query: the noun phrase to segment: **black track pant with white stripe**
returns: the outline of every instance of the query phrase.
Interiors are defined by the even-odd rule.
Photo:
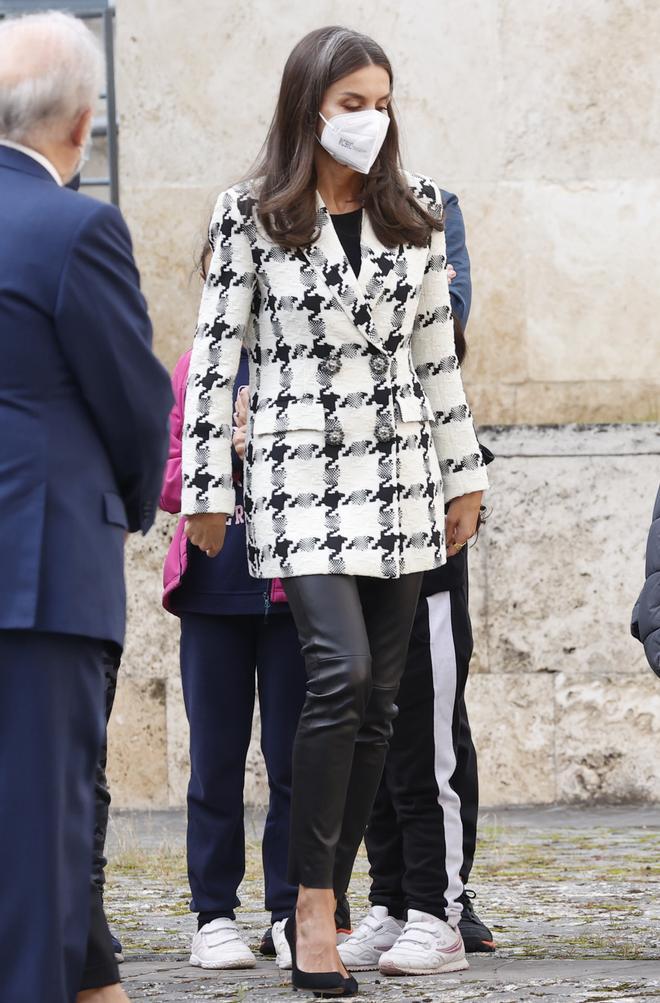
[[[371,903],[386,906],[396,918],[405,918],[405,909],[417,909],[457,924],[463,907],[457,901],[469,876],[475,853],[478,800],[477,762],[465,706],[464,693],[473,645],[466,585],[419,600],[406,666],[397,701],[399,708],[384,772],[365,838],[372,878]]]

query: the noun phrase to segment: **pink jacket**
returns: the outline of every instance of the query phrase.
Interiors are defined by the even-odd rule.
[[[191,354],[191,349],[179,359],[172,377],[172,386],[175,400],[170,416],[170,438],[169,451],[160,500],[160,506],[163,510],[175,514],[181,511],[182,475],[182,439],[185,397]],[[187,567],[187,539],[184,532],[185,518],[181,517],[165,559],[163,574],[163,592],[162,603],[166,610],[171,611],[171,595],[179,586]],[[280,581],[276,578],[271,584],[271,602],[286,602],[286,595]]]

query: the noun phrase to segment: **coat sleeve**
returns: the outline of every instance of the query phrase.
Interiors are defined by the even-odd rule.
[[[634,637],[643,642],[646,656],[653,671],[660,677],[660,489],[656,499],[646,550],[646,580],[633,611],[631,630]]]
[[[235,497],[232,476],[232,434],[233,388],[240,362],[241,347],[249,325],[255,277],[254,265],[249,242],[244,229],[244,219],[234,191],[222,193],[217,202],[210,229],[213,256],[202,298],[192,356],[186,397],[182,455],[183,485],[181,511],[186,515],[205,512],[230,514],[234,511]]]
[[[172,379],[172,388],[174,395],[174,403],[170,416],[170,433],[169,448],[160,500],[160,506],[163,510],[174,514],[179,512],[181,507],[181,465],[185,393],[190,361],[190,352],[186,352],[178,362],[175,368]]]
[[[169,376],[151,350],[152,331],[134,260],[130,237],[122,216],[114,206],[101,204],[85,218],[73,239],[60,280],[55,309],[55,331],[58,343],[95,423],[99,436],[106,448],[126,510],[130,531],[147,531],[154,519],[160,492],[168,438],[167,420],[172,400]]]
[[[451,264],[456,272],[456,276],[449,286],[449,291],[453,313],[458,316],[464,330],[467,325],[471,304],[472,289],[470,260],[467,248],[464,220],[457,196],[451,193],[442,191],[442,197],[444,208],[444,216],[447,262]]]
[[[429,400],[434,414],[433,437],[443,478],[445,503],[460,495],[487,489],[488,480],[481,452],[477,440],[471,412],[467,402],[455,348],[446,265],[445,231],[434,230],[424,276],[412,338],[412,357],[415,370]],[[436,187],[436,202],[427,207],[438,216],[442,211],[440,191]]]

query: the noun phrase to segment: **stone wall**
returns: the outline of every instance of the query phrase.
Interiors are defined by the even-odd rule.
[[[291,46],[308,30],[329,23],[345,23],[371,33],[385,45],[394,65],[396,99],[404,134],[406,163],[460,194],[474,267],[474,307],[469,326],[470,355],[466,370],[476,415],[483,424],[647,421],[660,419],[656,314],[660,229],[660,5],[654,0],[453,0],[290,0],[285,5],[266,0],[181,0],[117,0],[117,45],[123,207],[131,224],[156,326],[158,349],[170,367],[190,340],[200,291],[188,274],[217,192],[247,172],[258,151],[272,113],[282,67]]]
[[[608,427],[617,422],[657,422],[660,418],[659,352],[656,322],[660,223],[660,6],[651,0],[531,0],[316,1],[275,4],[267,0],[117,1],[117,36],[122,206],[131,227],[155,326],[157,350],[170,369],[191,340],[200,289],[189,273],[217,192],[247,171],[266,130],[285,56],[302,33],[326,23],[348,23],[382,40],[394,63],[407,166],[430,174],[461,196],[475,283],[466,379],[475,414],[483,426],[535,426],[601,422],[593,428],[488,428],[483,437],[499,455],[492,472],[491,521],[471,555],[476,648],[469,698],[480,755],[484,803],[659,797],[652,761],[658,746],[659,690],[626,626],[642,576],[643,540],[660,471],[657,425]],[[181,804],[185,790],[187,736],[177,669],[178,623],[160,609],[160,570],[174,521],[164,515],[148,538],[129,542],[129,635],[111,733],[111,773],[117,805]],[[249,798],[264,799],[263,777],[255,745],[250,756]]]
[[[642,582],[644,543],[660,472],[660,425],[542,428],[484,428],[481,436],[498,456],[491,468],[490,519],[471,553],[471,602],[476,646],[467,698],[480,759],[483,804],[542,803],[557,801],[660,799],[660,779],[656,767],[660,736],[660,686],[646,665],[641,646],[629,636],[630,613]],[[129,544],[130,627],[128,644],[111,727],[110,771],[117,805],[182,804],[187,776],[187,731],[181,698],[177,659],[178,621],[159,608],[159,574],[174,520],[163,516],[154,532]],[[255,733],[249,761],[247,798],[259,804],[265,800],[266,792]]]

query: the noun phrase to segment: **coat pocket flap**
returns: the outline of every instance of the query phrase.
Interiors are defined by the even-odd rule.
[[[270,402],[257,407],[253,422],[253,431],[254,435],[273,433],[279,433],[297,430],[312,430],[325,431],[325,413],[322,403],[310,397],[284,403]]]
[[[434,414],[431,405],[422,388],[413,384],[409,384],[398,388],[396,394],[396,399],[402,422],[413,422],[434,421]]]
[[[122,527],[128,530],[128,521],[125,506],[123,500],[117,493],[107,492],[104,495],[104,504],[105,520],[110,524]]]

